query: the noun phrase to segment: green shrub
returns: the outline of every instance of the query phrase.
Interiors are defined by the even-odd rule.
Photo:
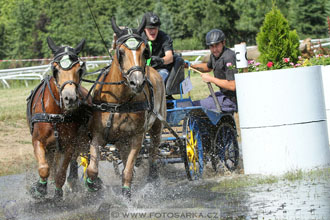
[[[296,63],[300,54],[299,47],[299,39],[297,34],[295,30],[291,31],[290,30],[288,22],[277,7],[273,4],[272,10],[266,14],[265,19],[256,38],[258,46],[258,50],[260,51],[260,55],[259,59],[261,63],[265,64],[269,62],[274,62],[274,68],[281,68],[285,66],[283,62],[283,58],[289,58],[291,62]]]

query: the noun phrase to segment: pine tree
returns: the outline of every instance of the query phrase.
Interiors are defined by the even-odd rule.
[[[294,4],[295,9],[291,11],[296,12],[292,16],[292,20],[298,33],[301,38],[320,38],[327,37],[327,17],[330,10],[330,5],[329,0],[316,0],[312,1],[308,0],[294,0],[293,6]]]
[[[261,54],[259,58],[260,61],[265,64],[270,61],[274,63],[277,68],[281,68],[283,62],[283,58],[290,58],[291,62],[295,62],[298,60],[299,52],[299,39],[296,31],[290,31],[288,21],[284,17],[278,8],[273,4],[272,10],[266,14],[265,19],[259,33],[257,35],[257,42],[258,48]]]

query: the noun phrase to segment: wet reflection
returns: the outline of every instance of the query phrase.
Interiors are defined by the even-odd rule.
[[[186,179],[185,171],[183,165],[165,165],[160,171],[160,180],[154,183],[148,183],[145,177],[148,171],[147,167],[144,163],[136,170],[133,184],[131,201],[125,200],[121,195],[121,179],[114,174],[112,165],[104,162],[100,167],[101,176],[106,187],[100,194],[91,194],[86,191],[82,181],[80,192],[75,194],[65,191],[65,200],[57,204],[50,199],[39,201],[32,200],[27,193],[26,189],[35,179],[37,175],[30,173],[8,176],[0,178],[0,219],[110,219],[113,210],[125,212],[140,212],[144,210],[157,210],[161,212],[179,211],[184,212],[213,210],[223,218],[246,219],[327,219],[330,215],[330,178],[329,169],[320,174],[309,177],[298,178],[293,181],[276,178],[264,181],[256,181],[259,177],[253,177],[251,181],[245,175],[221,176],[215,177],[211,174],[203,180],[191,182]],[[53,198],[54,184],[49,184],[47,198]]]

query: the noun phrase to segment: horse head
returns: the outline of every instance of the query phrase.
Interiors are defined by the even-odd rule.
[[[76,48],[73,48],[69,46],[57,46],[51,38],[52,37],[48,37],[47,40],[49,47],[54,55],[53,60],[51,64],[52,66],[53,76],[55,79],[55,83],[59,91],[60,95],[60,102],[61,108],[63,102],[65,111],[72,111],[78,107],[78,90],[81,80],[82,76],[85,71],[85,63],[80,62],[78,55],[84,47],[85,41],[84,39],[78,44]]]
[[[126,79],[126,83],[131,89],[133,93],[137,94],[142,91],[146,81],[145,77],[146,65],[146,61],[150,56],[150,51],[148,43],[141,36],[143,32],[146,22],[144,18],[142,22],[137,29],[129,29],[131,28],[120,29],[117,25],[114,17],[112,17],[112,27],[114,31],[118,38],[116,42],[116,55],[115,59],[117,59],[122,76]]]

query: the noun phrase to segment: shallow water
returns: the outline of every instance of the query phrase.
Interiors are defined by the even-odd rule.
[[[147,183],[145,176],[148,170],[143,163],[136,171],[132,191],[132,200],[127,202],[121,195],[121,183],[120,178],[114,174],[112,166],[106,162],[102,162],[100,168],[101,177],[104,183],[105,189],[95,196],[87,193],[81,182],[81,192],[74,194],[65,192],[65,200],[59,205],[47,200],[39,202],[31,199],[27,193],[27,187],[37,179],[36,173],[28,173],[20,175],[13,175],[0,178],[0,220],[5,219],[126,219],[198,219],[217,219],[230,217],[234,219],[330,219],[330,175],[320,175],[315,178],[304,178],[293,181],[280,179],[271,184],[253,184],[249,186],[232,186],[222,187],[221,183],[225,181],[234,180],[232,184],[235,185],[235,179],[241,179],[242,175],[212,177],[192,182],[186,179],[184,168],[181,164],[163,166],[160,170],[160,180],[155,184]],[[54,186],[49,184],[49,199],[53,196]]]

